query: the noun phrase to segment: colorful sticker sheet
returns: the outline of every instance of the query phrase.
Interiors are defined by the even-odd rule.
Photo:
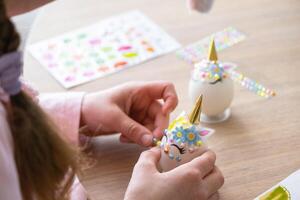
[[[139,11],[132,11],[121,15],[110,18],[90,26],[64,34],[54,38],[34,44],[29,47],[29,51],[65,88],[69,88],[121,70],[175,50],[179,48],[180,44]]]
[[[220,51],[240,42],[246,38],[246,36],[242,33],[232,27],[228,27],[222,31],[212,34],[208,36],[197,42],[187,46],[181,49],[176,52],[177,56],[181,58],[191,64],[197,63],[207,56],[211,39],[214,38],[215,43],[217,52],[218,51]]]
[[[298,170],[276,185],[267,191],[256,198],[253,200],[299,200],[300,198],[300,192],[299,188],[300,178],[300,170]]]

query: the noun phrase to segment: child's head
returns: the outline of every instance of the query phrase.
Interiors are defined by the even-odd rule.
[[[76,155],[75,150],[70,148],[58,135],[58,131],[47,116],[35,102],[23,92],[18,89],[16,93],[12,94],[4,90],[11,85],[0,85],[4,92],[10,94],[9,101],[4,103],[7,113],[7,119],[9,123],[13,138],[15,160],[19,176],[20,186],[23,198],[25,200],[39,199],[40,200],[67,199],[68,194],[74,175],[76,169]],[[8,16],[7,18],[4,0],[0,0],[0,57],[16,51],[20,41],[19,36]],[[1,82],[1,77],[7,77],[11,73],[0,69],[0,84],[15,84],[15,82],[7,83]],[[11,81],[19,81],[18,77]],[[19,64],[16,59],[16,64]]]

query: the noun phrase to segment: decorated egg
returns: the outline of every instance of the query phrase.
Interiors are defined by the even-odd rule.
[[[217,122],[225,120],[229,117],[230,113],[229,107],[233,99],[234,93],[234,85],[233,81],[228,73],[225,69],[222,63],[219,63],[218,60],[214,42],[212,39],[208,59],[204,59],[200,62],[195,64],[191,77],[189,84],[189,96],[193,102],[201,94],[203,94],[203,98],[202,113],[201,120],[207,122]]]
[[[162,171],[168,171],[182,164],[186,163],[190,161],[194,158],[200,156],[207,148],[204,143],[206,138],[213,133],[213,129],[203,128],[199,127],[199,119],[201,107],[202,99],[202,95],[198,100],[193,110],[189,116],[183,111],[175,120],[171,122],[168,128],[164,131],[164,135],[161,141],[158,141],[157,144],[161,149],[161,158],[159,162]]]

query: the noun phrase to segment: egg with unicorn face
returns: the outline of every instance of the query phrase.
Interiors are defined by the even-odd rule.
[[[164,135],[161,141],[156,144],[161,148],[161,158],[159,162],[162,171],[168,171],[182,164],[186,163],[190,161],[194,158],[199,156],[205,152],[207,148],[205,144],[205,139],[213,133],[213,129],[203,128],[199,127],[195,121],[191,120],[191,114],[190,116],[183,112],[169,125],[169,127],[164,131]],[[194,112],[194,116],[199,116],[200,113]]]
[[[202,120],[208,122],[216,122],[226,120],[229,116],[229,108],[234,96],[234,84],[228,73],[225,69],[222,63],[218,62],[215,47],[213,40],[212,40],[209,57],[208,59],[204,59],[200,62],[195,65],[189,84],[189,96],[193,102],[201,93],[204,96],[202,108]]]

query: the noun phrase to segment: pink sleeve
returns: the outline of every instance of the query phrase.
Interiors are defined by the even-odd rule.
[[[71,93],[53,93],[43,94],[39,95],[39,102],[42,107],[50,116],[54,121],[60,130],[63,135],[62,136],[66,138],[71,144],[79,145],[79,130],[81,110],[81,106],[84,93],[78,92],[73,92]],[[87,193],[82,185],[76,177],[76,178],[72,186],[71,200],[87,200]]]
[[[3,106],[0,101],[0,199],[5,199],[22,200],[21,193],[19,186],[19,182],[18,175],[14,159],[13,150],[13,145],[12,138],[9,126],[6,119],[6,114],[5,110]]]
[[[60,130],[60,131],[67,140],[73,144],[79,145],[79,127],[80,123],[81,105],[84,93],[79,92],[59,93],[39,94],[39,102],[42,107],[50,116],[54,121]]]

